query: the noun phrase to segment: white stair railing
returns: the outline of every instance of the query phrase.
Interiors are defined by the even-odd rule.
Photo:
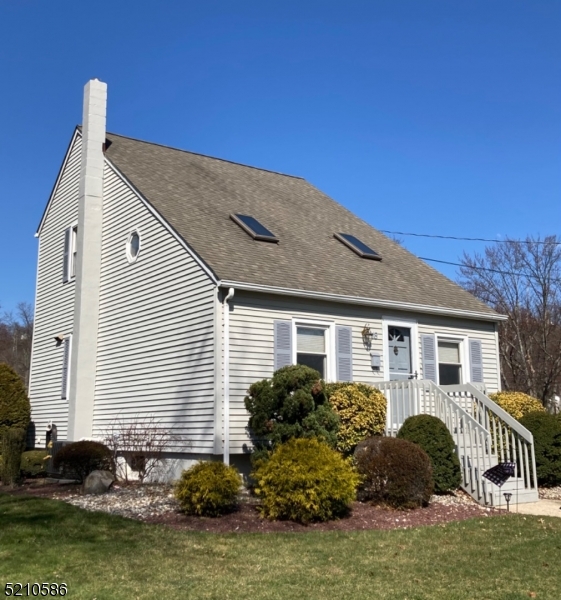
[[[537,491],[537,480],[533,434],[471,383],[462,385],[441,386],[442,390],[448,395],[462,408],[473,417],[490,432],[492,443],[492,452],[497,455],[498,462],[516,462],[516,476],[523,481],[523,489]]]
[[[483,480],[483,473],[497,462],[492,451],[492,440],[490,432],[483,424],[446,393],[431,381],[423,380],[400,380],[379,383],[375,385],[387,398],[387,418],[386,435],[395,436],[406,418],[418,414],[428,414],[439,418],[445,423],[454,440],[462,471],[462,487],[481,504],[493,504],[493,486]]]

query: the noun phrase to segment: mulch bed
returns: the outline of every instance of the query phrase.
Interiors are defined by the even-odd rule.
[[[267,533],[331,531],[390,530],[432,525],[439,525],[476,517],[488,516],[499,511],[488,511],[466,505],[449,506],[433,504],[426,508],[404,511],[397,511],[355,502],[348,517],[323,523],[313,523],[307,526],[289,521],[270,521],[261,517],[256,506],[248,503],[241,504],[238,511],[218,518],[208,518],[188,516],[178,512],[145,520],[148,522],[169,525],[175,529],[219,533]]]
[[[349,516],[341,519],[324,523],[313,523],[306,526],[288,521],[269,521],[260,516],[257,502],[250,498],[242,502],[236,512],[217,518],[211,518],[188,516],[177,510],[172,510],[156,516],[139,516],[139,520],[149,523],[165,525],[178,530],[219,533],[271,533],[325,531],[350,531],[404,529],[413,527],[441,525],[477,517],[482,518],[499,514],[498,510],[481,507],[473,502],[457,502],[444,500],[432,503],[426,508],[412,510],[400,511],[354,502]],[[67,496],[77,495],[80,488],[76,485],[45,484],[41,485],[26,484],[11,491],[0,486],[0,492],[16,495],[29,495],[63,500]]]

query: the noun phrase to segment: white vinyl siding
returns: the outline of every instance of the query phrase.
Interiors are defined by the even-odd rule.
[[[105,172],[99,327],[93,433],[98,438],[115,419],[131,420],[153,417],[183,439],[181,450],[188,452],[214,452],[214,303],[215,285],[185,249],[155,217],[129,187],[107,166]],[[131,230],[142,231],[142,250],[132,265],[127,258],[127,245]]]
[[[36,443],[44,446],[46,426],[51,420],[57,427],[59,440],[67,437],[68,401],[61,397],[61,384],[63,377],[64,344],[57,344],[54,338],[58,335],[69,336],[73,329],[74,295],[75,283],[63,283],[62,270],[64,255],[65,232],[78,219],[78,206],[81,151],[81,138],[77,135],[70,148],[65,166],[61,172],[43,223],[39,240],[39,249],[34,330],[29,394],[36,433]]]
[[[405,320],[415,320],[418,324],[417,342],[412,342],[413,349],[418,352],[418,364],[422,364],[420,346],[422,333],[444,333],[468,336],[482,340],[484,373],[488,391],[492,392],[498,388],[494,325],[491,323],[377,309],[365,307],[245,292],[237,290],[232,302],[233,308],[230,314],[230,379],[231,453],[242,453],[244,445],[251,446],[246,431],[248,417],[243,403],[248,387],[257,380],[273,376],[275,356],[274,347],[274,323],[303,319],[307,321],[332,321],[335,326],[351,327],[352,381],[374,383],[384,380],[384,362],[382,317]],[[361,333],[365,323],[369,323],[374,336],[369,349],[365,348]],[[382,367],[378,372],[371,368],[371,352],[382,356]]]

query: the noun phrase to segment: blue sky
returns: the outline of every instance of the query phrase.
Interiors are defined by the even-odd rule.
[[[556,1],[357,1],[208,2],[98,0],[94,3],[30,0],[0,1],[0,104],[2,119],[0,139],[0,307],[5,310],[34,299],[37,242],[33,237],[75,124],[80,123],[83,86],[93,76],[108,82],[108,127],[110,131],[283,172],[301,175],[379,229],[496,239],[561,232],[561,3]],[[417,255],[456,262],[463,251],[482,250],[483,244],[402,237],[406,247]],[[455,267],[433,265],[454,279]]]

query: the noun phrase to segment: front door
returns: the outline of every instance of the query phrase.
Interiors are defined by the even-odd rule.
[[[411,329],[406,327],[396,326],[388,326],[389,369],[390,380],[398,380],[409,379],[412,373],[411,350]]]

